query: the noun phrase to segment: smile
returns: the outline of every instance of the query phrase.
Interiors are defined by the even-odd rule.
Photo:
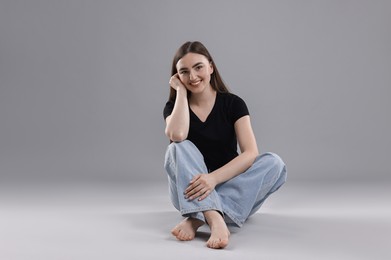
[[[195,86],[196,86],[203,80],[201,80],[194,82],[190,82],[190,85]]]

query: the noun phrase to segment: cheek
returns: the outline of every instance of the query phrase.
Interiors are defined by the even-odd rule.
[[[186,78],[184,75],[179,75],[179,79],[183,82],[185,82]]]
[[[211,73],[208,72],[204,74],[204,78],[208,80],[209,82],[211,78]]]
[[[207,69],[205,73],[208,77],[212,77],[211,76],[213,72],[213,70],[209,69],[208,70]]]

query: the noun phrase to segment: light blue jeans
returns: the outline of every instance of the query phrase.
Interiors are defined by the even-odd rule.
[[[273,153],[266,153],[257,157],[251,167],[241,174],[227,181],[216,186],[214,191],[209,194],[204,200],[200,201],[196,199],[191,201],[185,198],[184,192],[193,176],[202,173],[208,173],[202,154],[191,141],[186,140],[178,143],[173,142],[168,147],[166,153],[164,166],[168,174],[170,198],[174,206],[183,216],[196,218],[205,222],[202,211],[213,210],[217,210],[223,215],[225,222],[229,225],[234,225],[241,227],[248,217],[255,213],[261,206],[267,197],[278,189],[285,183],[287,174],[285,164],[279,156]]]

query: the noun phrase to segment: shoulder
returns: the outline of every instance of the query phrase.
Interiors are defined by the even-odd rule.
[[[237,107],[241,107],[246,106],[246,103],[242,98],[235,94],[231,93],[219,93],[219,96],[222,101],[226,106],[235,108]]]
[[[232,93],[219,93],[219,97],[221,101],[221,102],[230,116],[230,117],[233,123],[234,122],[238,119],[242,117],[242,116],[249,115],[249,112],[246,104],[244,100],[240,97],[239,96]]]
[[[235,94],[231,93],[218,93],[219,96],[224,102],[232,104],[233,103],[241,102],[245,103],[245,102],[242,98]]]

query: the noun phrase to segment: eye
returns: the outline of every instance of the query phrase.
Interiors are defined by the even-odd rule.
[[[202,65],[198,65],[198,67],[197,65],[195,69],[197,70],[197,71],[201,69],[202,69],[203,66]]]
[[[187,71],[180,71],[179,74],[184,75],[188,73]]]

